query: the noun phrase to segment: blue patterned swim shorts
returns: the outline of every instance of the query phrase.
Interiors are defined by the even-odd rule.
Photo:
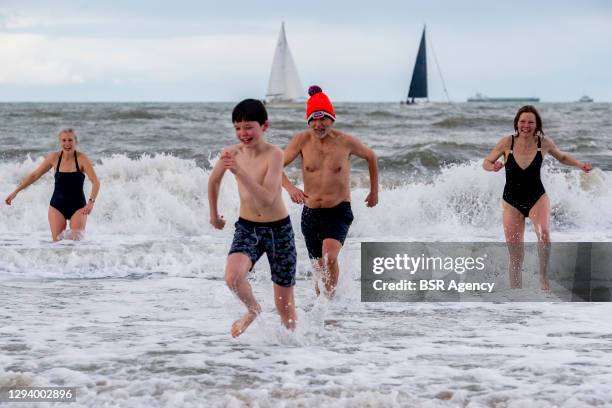
[[[295,285],[296,263],[297,256],[292,225],[289,216],[283,219],[271,222],[256,222],[240,218],[235,224],[235,231],[233,241],[229,253],[243,253],[251,259],[253,267],[265,251],[271,270],[271,280],[279,286],[288,287]]]

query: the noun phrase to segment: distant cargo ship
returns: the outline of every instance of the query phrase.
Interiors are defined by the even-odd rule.
[[[536,97],[489,97],[478,92],[476,95],[467,99],[467,102],[538,102],[541,100]]]
[[[594,101],[593,98],[592,98],[587,95],[585,95],[581,97],[578,101],[579,102],[592,102]]]

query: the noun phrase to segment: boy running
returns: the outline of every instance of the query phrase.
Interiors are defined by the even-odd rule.
[[[223,229],[225,221],[218,211],[217,204],[221,180],[226,170],[232,171],[237,181],[240,200],[239,220],[235,223],[235,231],[225,270],[225,279],[228,286],[248,308],[246,314],[232,324],[231,335],[236,337],[243,333],[261,312],[261,308],[254,297],[247,275],[261,256],[266,253],[269,261],[274,289],[275,304],[280,315],[282,324],[289,329],[295,329],[296,321],[293,288],[295,284],[296,254],[293,230],[288,213],[282,198],[283,151],[264,140],[263,135],[269,126],[266,110],[262,102],[254,99],[247,99],[237,104],[232,113],[232,120],[239,143],[225,148],[210,175],[208,185],[208,194],[210,209],[210,222],[216,229]]]

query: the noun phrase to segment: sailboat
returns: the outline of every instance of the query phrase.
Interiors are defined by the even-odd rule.
[[[424,98],[428,99],[427,72],[426,39],[425,41],[426,30],[426,26],[423,29],[419,47],[413,71],[407,99],[405,103],[408,104],[415,104],[415,98]]]
[[[265,96],[265,101],[267,104],[278,105],[304,102],[306,99],[305,91],[301,81],[287,41],[285,33],[284,22],[282,22],[271,69],[267,92]]]

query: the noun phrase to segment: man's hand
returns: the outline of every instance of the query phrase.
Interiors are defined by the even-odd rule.
[[[220,230],[224,228],[226,222],[223,217],[224,216],[216,215],[211,215],[210,220],[211,225],[215,228]]]
[[[373,207],[377,205],[378,201],[378,192],[370,191],[365,200],[367,208],[368,207]]]
[[[294,186],[292,186],[287,190],[290,196],[291,200],[295,203],[300,204],[304,204],[306,199],[308,196],[301,190]]]

